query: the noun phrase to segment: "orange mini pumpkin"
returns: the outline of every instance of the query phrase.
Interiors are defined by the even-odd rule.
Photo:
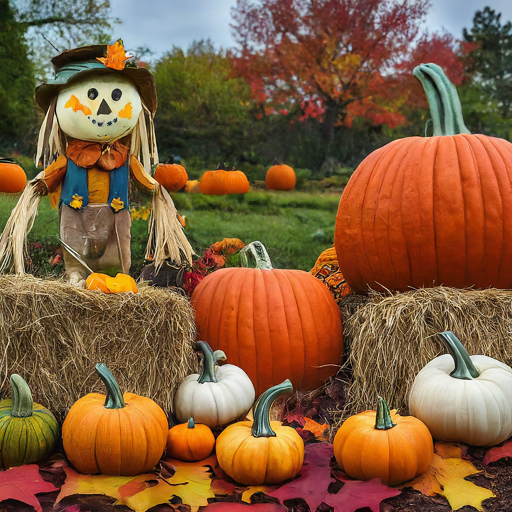
[[[218,462],[223,471],[236,481],[245,485],[277,484],[294,477],[301,470],[304,458],[304,444],[302,439],[294,428],[282,425],[279,421],[270,421],[269,413],[272,405],[276,398],[284,394],[291,393],[293,388],[289,379],[265,391],[254,404],[254,420],[238,422],[227,427],[218,437],[216,451]]]
[[[186,182],[185,188],[185,192],[190,193],[197,193],[201,192],[200,188],[200,184],[199,180],[190,180]]]
[[[200,182],[200,189],[203,194],[214,195],[239,194],[244,194],[248,192],[250,187],[247,177],[242,171],[229,171],[225,169],[225,164],[219,164],[217,170],[213,171],[206,171],[203,175]]]
[[[17,193],[22,192],[25,187],[27,181],[25,171],[11,159],[4,158],[0,158],[0,192],[9,193]]]
[[[296,177],[295,172],[291,166],[279,164],[280,165],[275,165],[269,168],[266,174],[265,181],[267,191],[268,190],[275,190],[290,191],[296,186]]]
[[[199,424],[195,424],[194,419],[190,418],[188,422],[177,425],[170,429],[167,438],[167,454],[171,457],[182,461],[193,462],[199,461],[205,459],[212,453],[215,443],[215,439],[211,430],[207,425]]]
[[[355,479],[364,481],[379,477],[385,485],[397,485],[422,474],[429,468],[433,455],[433,442],[431,434],[423,422],[411,416],[403,417],[397,414],[396,410],[390,412],[385,400],[379,397],[377,411],[366,411],[349,418],[342,424],[335,437],[333,445],[335,458],[346,474]]]
[[[150,471],[160,459],[165,449],[168,431],[168,423],[164,412],[153,400],[130,393],[122,394],[120,388],[105,364],[99,362],[94,369],[107,387],[107,394],[91,393],[78,400],[71,408],[64,422],[62,429],[63,444],[67,458],[80,473],[91,474],[104,474],[122,476],[132,476]]]
[[[115,278],[109,276],[105,274],[97,273],[91,273],[86,280],[86,288],[89,290],[100,290],[106,293],[116,293],[129,292],[138,293],[138,291],[135,280],[129,275],[118,273]]]
[[[471,134],[465,126],[457,91],[437,64],[422,64],[412,71],[423,85],[428,98],[434,131],[432,137],[412,137],[396,140],[373,152],[359,165],[342,194],[336,219],[335,244],[341,271],[352,289],[365,292],[369,289],[406,291],[412,288],[440,286],[512,289],[512,223],[510,219],[512,208],[512,144],[506,140],[479,134]]]
[[[180,190],[186,185],[188,178],[188,174],[184,167],[178,164],[161,164],[157,166],[154,177],[156,180],[170,192],[174,192]]]

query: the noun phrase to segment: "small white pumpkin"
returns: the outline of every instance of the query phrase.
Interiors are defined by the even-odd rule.
[[[176,416],[181,422],[185,422],[192,416],[197,423],[205,424],[211,428],[224,425],[247,413],[253,405],[255,397],[255,389],[250,379],[242,369],[234,365],[227,364],[220,367],[216,365],[217,361],[226,361],[225,352],[218,350],[213,352],[210,346],[204,341],[197,342],[204,354],[202,373],[189,375],[181,384],[176,394],[174,403]]]
[[[500,443],[512,436],[512,368],[499,361],[484,355],[470,356],[453,332],[447,331],[437,335],[439,339],[450,353],[438,357],[429,362],[416,376],[409,397],[409,413],[424,422],[430,431],[434,439],[453,442],[460,442],[475,446],[492,446]]]

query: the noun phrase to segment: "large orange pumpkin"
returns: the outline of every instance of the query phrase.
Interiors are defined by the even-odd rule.
[[[280,164],[270,167],[267,172],[265,179],[266,189],[271,190],[277,190],[288,191],[293,189],[296,184],[296,176],[293,168],[287,165]]]
[[[460,103],[455,87],[448,80],[440,67],[434,64],[423,64],[414,69],[414,74],[422,83],[429,101],[434,131],[434,137],[413,137],[394,141],[371,154],[360,164],[343,193],[338,210],[335,233],[335,245],[341,271],[352,288],[361,291],[384,288],[403,291],[413,287],[429,287],[443,285],[459,288],[472,286],[479,287],[512,288],[512,218],[509,214],[512,209],[512,144],[499,138],[470,134],[463,122]]]
[[[0,158],[0,192],[11,193],[18,193],[24,190],[27,181],[25,171],[11,159],[4,158]]]
[[[107,388],[107,395],[92,392],[78,400],[71,408],[64,422],[62,429],[63,445],[67,458],[80,473],[130,476],[148,472],[156,465],[165,450],[168,432],[168,423],[164,412],[153,400],[130,393],[123,394],[111,373],[103,363],[98,363],[95,369]]]
[[[191,299],[195,311],[198,339],[205,339],[214,350],[219,349],[229,354],[231,362],[245,371],[253,383],[257,394],[289,377],[296,389],[313,390],[322,384],[324,380],[336,373],[343,355],[343,339],[341,313],[333,297],[326,286],[307,272],[296,270],[278,270],[272,268],[264,247],[258,242],[253,242],[240,252],[242,259],[250,250],[256,256],[258,268],[228,268],[219,270],[207,276],[196,288]]]
[[[249,182],[246,176],[242,171],[238,170],[228,171],[228,179],[230,180],[229,191],[230,194],[244,194],[249,192],[250,187]]]
[[[342,425],[335,436],[333,447],[336,460],[347,475],[358,480],[370,480],[378,477],[385,485],[397,485],[422,474],[429,468],[433,455],[433,440],[428,428],[419,420],[411,416],[402,417],[395,411],[390,411],[385,401],[380,396],[377,411],[367,411],[348,418]]]
[[[184,167],[178,164],[160,164],[156,169],[154,178],[170,192],[178,191],[186,185],[188,178],[188,174]]]

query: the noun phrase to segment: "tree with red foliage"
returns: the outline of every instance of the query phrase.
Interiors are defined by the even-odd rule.
[[[408,96],[404,86],[412,83],[403,77],[409,76],[413,65],[426,60],[457,69],[453,37],[440,35],[418,37],[419,27],[427,12],[429,0],[256,0],[239,0],[233,10],[234,28],[238,45],[235,63],[237,72],[251,84],[254,97],[262,103],[266,115],[301,108],[301,119],[312,117],[320,120],[327,143],[327,155],[337,125],[351,126],[354,117],[361,117],[376,125],[387,125],[392,128],[407,121],[399,111]]]

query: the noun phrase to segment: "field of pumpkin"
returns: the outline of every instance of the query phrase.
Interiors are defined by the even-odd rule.
[[[34,403],[31,391],[44,398],[45,390],[29,388],[30,376],[10,372],[12,353],[6,344],[2,364],[9,379],[8,397],[0,403],[0,506],[8,510],[121,510],[240,511],[317,511],[354,512],[358,510],[507,510],[511,502],[512,410],[512,332],[510,251],[512,247],[511,225],[506,214],[512,195],[512,145],[506,141],[468,133],[462,119],[457,92],[438,66],[424,63],[413,71],[424,87],[432,110],[434,138],[414,137],[393,142],[368,156],[356,171],[342,195],[335,223],[334,248],[325,242],[311,271],[276,268],[262,242],[245,243],[233,235],[207,247],[189,266],[167,263],[158,271],[149,258],[138,283],[129,275],[110,276],[92,272],[80,294],[93,294],[107,306],[107,295],[119,294],[125,304],[152,286],[172,288],[167,292],[189,297],[195,321],[193,349],[199,354],[201,370],[174,382],[172,403],[165,407],[156,381],[149,384],[151,398],[120,388],[118,370],[97,360],[88,372],[96,372],[102,392],[81,393],[79,399],[52,413],[52,402]],[[221,165],[192,184],[182,166],[171,164],[158,166],[154,177],[170,191],[207,195],[246,194],[250,186],[243,172]],[[269,168],[265,187],[285,194],[295,186],[294,170],[283,164]],[[427,297],[403,323],[403,314],[417,292]],[[392,390],[371,388],[378,379],[389,381],[403,370]],[[434,348],[419,350],[414,336],[419,324],[421,341]],[[440,328],[427,301],[442,309]],[[395,360],[383,357],[390,346],[397,350]],[[476,315],[464,302],[477,301]],[[23,369],[23,357],[16,353],[16,366]],[[183,362],[168,360],[165,371]],[[2,321],[12,312],[8,306],[2,310]],[[16,172],[5,166],[0,172]],[[187,215],[182,220],[187,234]],[[480,347],[483,353],[469,355]]]

